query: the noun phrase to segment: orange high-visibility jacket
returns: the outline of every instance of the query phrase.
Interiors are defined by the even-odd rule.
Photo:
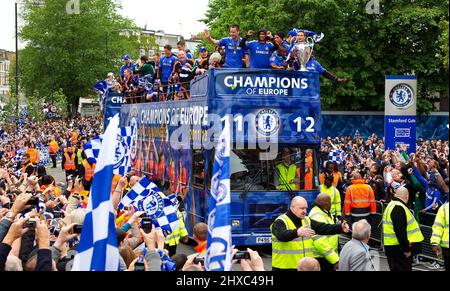
[[[67,151],[64,155],[65,155],[65,159],[64,170],[76,170],[75,159],[75,153],[72,153],[72,154],[70,157]]]
[[[344,208],[345,214],[357,217],[364,217],[370,214],[376,214],[376,205],[374,193],[371,187],[365,183],[366,182],[362,179],[358,180],[353,180],[351,185],[347,188],[345,197]]]

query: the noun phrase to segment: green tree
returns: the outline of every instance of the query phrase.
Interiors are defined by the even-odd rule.
[[[204,21],[211,29],[212,35],[216,38],[228,36],[230,24],[237,23],[241,25],[242,35],[249,29],[256,30],[264,27],[274,32],[281,31],[285,33],[293,28],[302,28],[325,33],[325,39],[316,46],[317,60],[327,69],[339,76],[350,79],[347,84],[337,85],[327,80],[322,80],[323,108],[335,110],[384,110],[385,75],[417,74],[419,79],[419,112],[425,112],[430,109],[433,93],[438,92],[443,96],[448,96],[448,69],[445,69],[441,58],[436,56],[442,55],[446,45],[439,45],[438,39],[440,35],[444,35],[442,21],[448,21],[448,0],[395,0],[385,1],[381,0],[380,14],[369,14],[366,8],[368,0],[283,0],[279,1],[257,0],[248,1],[232,0],[210,0],[208,10]]]
[[[46,0],[44,5],[33,5],[31,0],[27,0],[21,14],[24,24],[20,32],[21,39],[26,42],[26,46],[21,52],[20,64],[21,74],[21,86],[28,97],[37,90],[44,96],[53,96],[57,89],[61,87],[63,95],[67,97],[67,111],[71,114],[76,112],[80,97],[89,95],[93,93],[92,86],[98,79],[102,79],[107,72],[117,70],[121,62],[120,56],[127,53],[133,57],[137,57],[133,44],[127,36],[121,33],[125,30],[135,32],[136,28],[132,21],[119,15],[117,11],[120,7],[115,0],[86,0],[80,1],[80,14],[67,14],[66,7],[67,1],[53,0]]]

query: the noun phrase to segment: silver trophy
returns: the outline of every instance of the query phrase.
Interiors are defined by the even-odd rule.
[[[312,42],[300,42],[302,43],[297,43],[294,49],[295,55],[295,57],[299,65],[301,66],[300,71],[307,71],[306,66],[307,64],[310,60],[312,56],[314,49],[314,43]]]

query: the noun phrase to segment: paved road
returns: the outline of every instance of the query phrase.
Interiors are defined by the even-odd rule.
[[[377,270],[384,271],[389,271],[389,269],[386,257],[384,253],[377,250],[371,250],[372,257]],[[271,270],[271,248],[267,247],[263,248],[260,247],[256,249],[259,252],[264,262],[265,270]],[[53,176],[56,180],[61,182],[65,182],[65,175],[61,168],[58,164],[58,168],[54,169],[48,168],[47,169],[48,174]],[[195,253],[193,247],[188,245],[180,244],[177,251],[184,254],[189,255]],[[425,263],[414,266],[414,271],[430,271],[429,265]],[[348,240],[348,238],[342,235],[340,239],[341,248]],[[233,268],[235,272],[241,270],[240,266],[236,265]]]

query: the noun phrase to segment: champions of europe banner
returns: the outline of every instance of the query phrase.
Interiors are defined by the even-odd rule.
[[[279,96],[284,97],[319,97],[320,93],[319,78],[317,73],[292,72],[283,71],[274,73],[261,72],[257,70],[246,72],[216,72],[215,82],[217,95],[245,95],[243,96],[275,97]]]

